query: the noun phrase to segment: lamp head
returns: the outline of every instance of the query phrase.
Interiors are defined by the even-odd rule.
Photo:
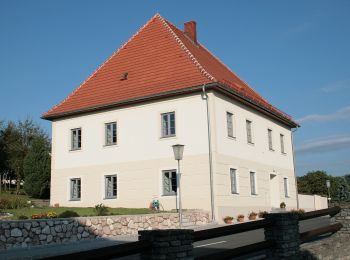
[[[182,160],[183,156],[184,146],[185,145],[177,144],[172,146],[174,154],[175,161],[176,160]]]

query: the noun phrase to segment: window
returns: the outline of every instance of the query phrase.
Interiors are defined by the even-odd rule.
[[[74,179],[70,179],[70,199],[73,200],[80,200],[81,196],[81,179],[79,178],[72,178]]]
[[[246,120],[246,124],[247,138],[247,142],[252,144],[253,143],[252,136],[252,121],[248,120]]]
[[[176,195],[177,191],[177,177],[176,170],[167,170],[162,172],[163,186],[163,195],[166,196]]]
[[[227,131],[228,137],[234,137],[233,126],[233,114],[229,112],[226,113],[227,125]]]
[[[272,135],[272,130],[270,129],[268,129],[268,142],[269,150],[272,151],[273,151]]]
[[[106,176],[105,177],[105,198],[107,199],[112,198],[116,198],[117,196],[117,176],[115,175],[108,175]]]
[[[250,172],[250,181],[251,191],[251,195],[257,195],[256,180],[256,173],[254,172]]]
[[[77,150],[81,149],[81,128],[75,128],[77,129],[72,129],[71,132],[71,150]]]
[[[105,144],[106,146],[111,145],[115,145],[117,142],[117,126],[116,122],[111,122],[113,123],[106,123],[105,126]]]
[[[169,112],[171,113],[167,113],[161,114],[162,130],[162,137],[166,137],[175,136],[175,112]]]
[[[288,178],[285,177],[283,180],[284,180],[284,187],[285,197],[288,198],[289,196],[289,185]]]
[[[280,141],[281,149],[281,153],[285,154],[284,139],[284,135],[282,134],[280,134]]]
[[[230,170],[231,186],[231,193],[234,194],[238,194],[238,189],[237,176],[236,169],[231,168]]]

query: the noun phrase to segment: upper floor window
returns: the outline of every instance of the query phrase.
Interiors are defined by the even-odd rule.
[[[105,197],[106,199],[111,198],[116,198],[117,196],[117,175],[109,175],[105,176]]]
[[[169,113],[165,113],[161,114],[162,133],[162,137],[166,137],[175,136],[176,133],[175,128],[175,112],[171,112]]]
[[[273,147],[272,136],[272,130],[270,129],[268,129],[268,142],[269,150],[272,151],[273,151]]]
[[[177,179],[176,170],[166,170],[162,172],[163,190],[163,195],[166,196],[176,195],[177,191]]]
[[[70,179],[70,199],[73,200],[80,200],[81,198],[81,179],[79,178],[74,178]]]
[[[226,112],[227,129],[227,133],[228,137],[234,137],[233,124],[233,114],[229,112]]]
[[[77,129],[72,129],[71,132],[71,150],[77,150],[81,149],[81,128],[75,128]]]
[[[231,168],[230,171],[231,187],[231,193],[234,194],[238,194],[238,189],[237,174],[236,169]]]
[[[288,178],[286,177],[282,180],[284,180],[284,189],[285,197],[288,198],[289,196],[289,185]]]
[[[285,153],[284,140],[284,135],[282,134],[280,134],[280,138],[281,152],[282,153],[284,154]]]
[[[247,142],[252,144],[253,143],[252,132],[252,121],[248,120],[246,120],[246,126],[247,138]]]
[[[117,142],[117,124],[116,122],[112,122],[110,123],[106,123],[105,126],[105,144],[106,146],[111,145],[115,145]]]
[[[256,179],[256,173],[254,172],[250,172],[250,181],[251,195],[257,195]]]

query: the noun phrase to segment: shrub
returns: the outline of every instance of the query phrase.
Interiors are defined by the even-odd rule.
[[[0,209],[17,209],[24,208],[28,206],[26,200],[23,200],[25,199],[18,197],[14,197],[16,198],[1,198],[0,201]]]
[[[79,214],[74,211],[70,210],[67,210],[63,212],[58,215],[59,218],[66,218],[75,217],[79,217]]]
[[[225,223],[231,223],[232,222],[234,218],[230,216],[227,216],[223,219]]]
[[[38,214],[34,214],[30,217],[33,219],[46,219],[57,218],[57,213],[53,212],[43,212]]]
[[[99,205],[95,205],[95,211],[97,216],[103,216],[108,215],[108,208],[102,204],[97,204]]]
[[[28,217],[24,215],[20,215],[18,218],[19,220],[28,219]]]
[[[281,202],[280,204],[280,208],[283,209],[287,208],[286,207],[286,203],[285,202]]]
[[[252,212],[248,215],[248,219],[251,220],[255,220],[258,214],[256,212]]]
[[[299,217],[303,215],[305,212],[305,210],[301,209],[293,209],[291,210],[290,211],[290,212],[295,214]]]

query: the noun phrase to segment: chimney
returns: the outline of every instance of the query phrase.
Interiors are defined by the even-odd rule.
[[[196,26],[196,22],[194,21],[191,21],[184,23],[184,31],[187,36],[196,44],[197,44],[197,39]]]

